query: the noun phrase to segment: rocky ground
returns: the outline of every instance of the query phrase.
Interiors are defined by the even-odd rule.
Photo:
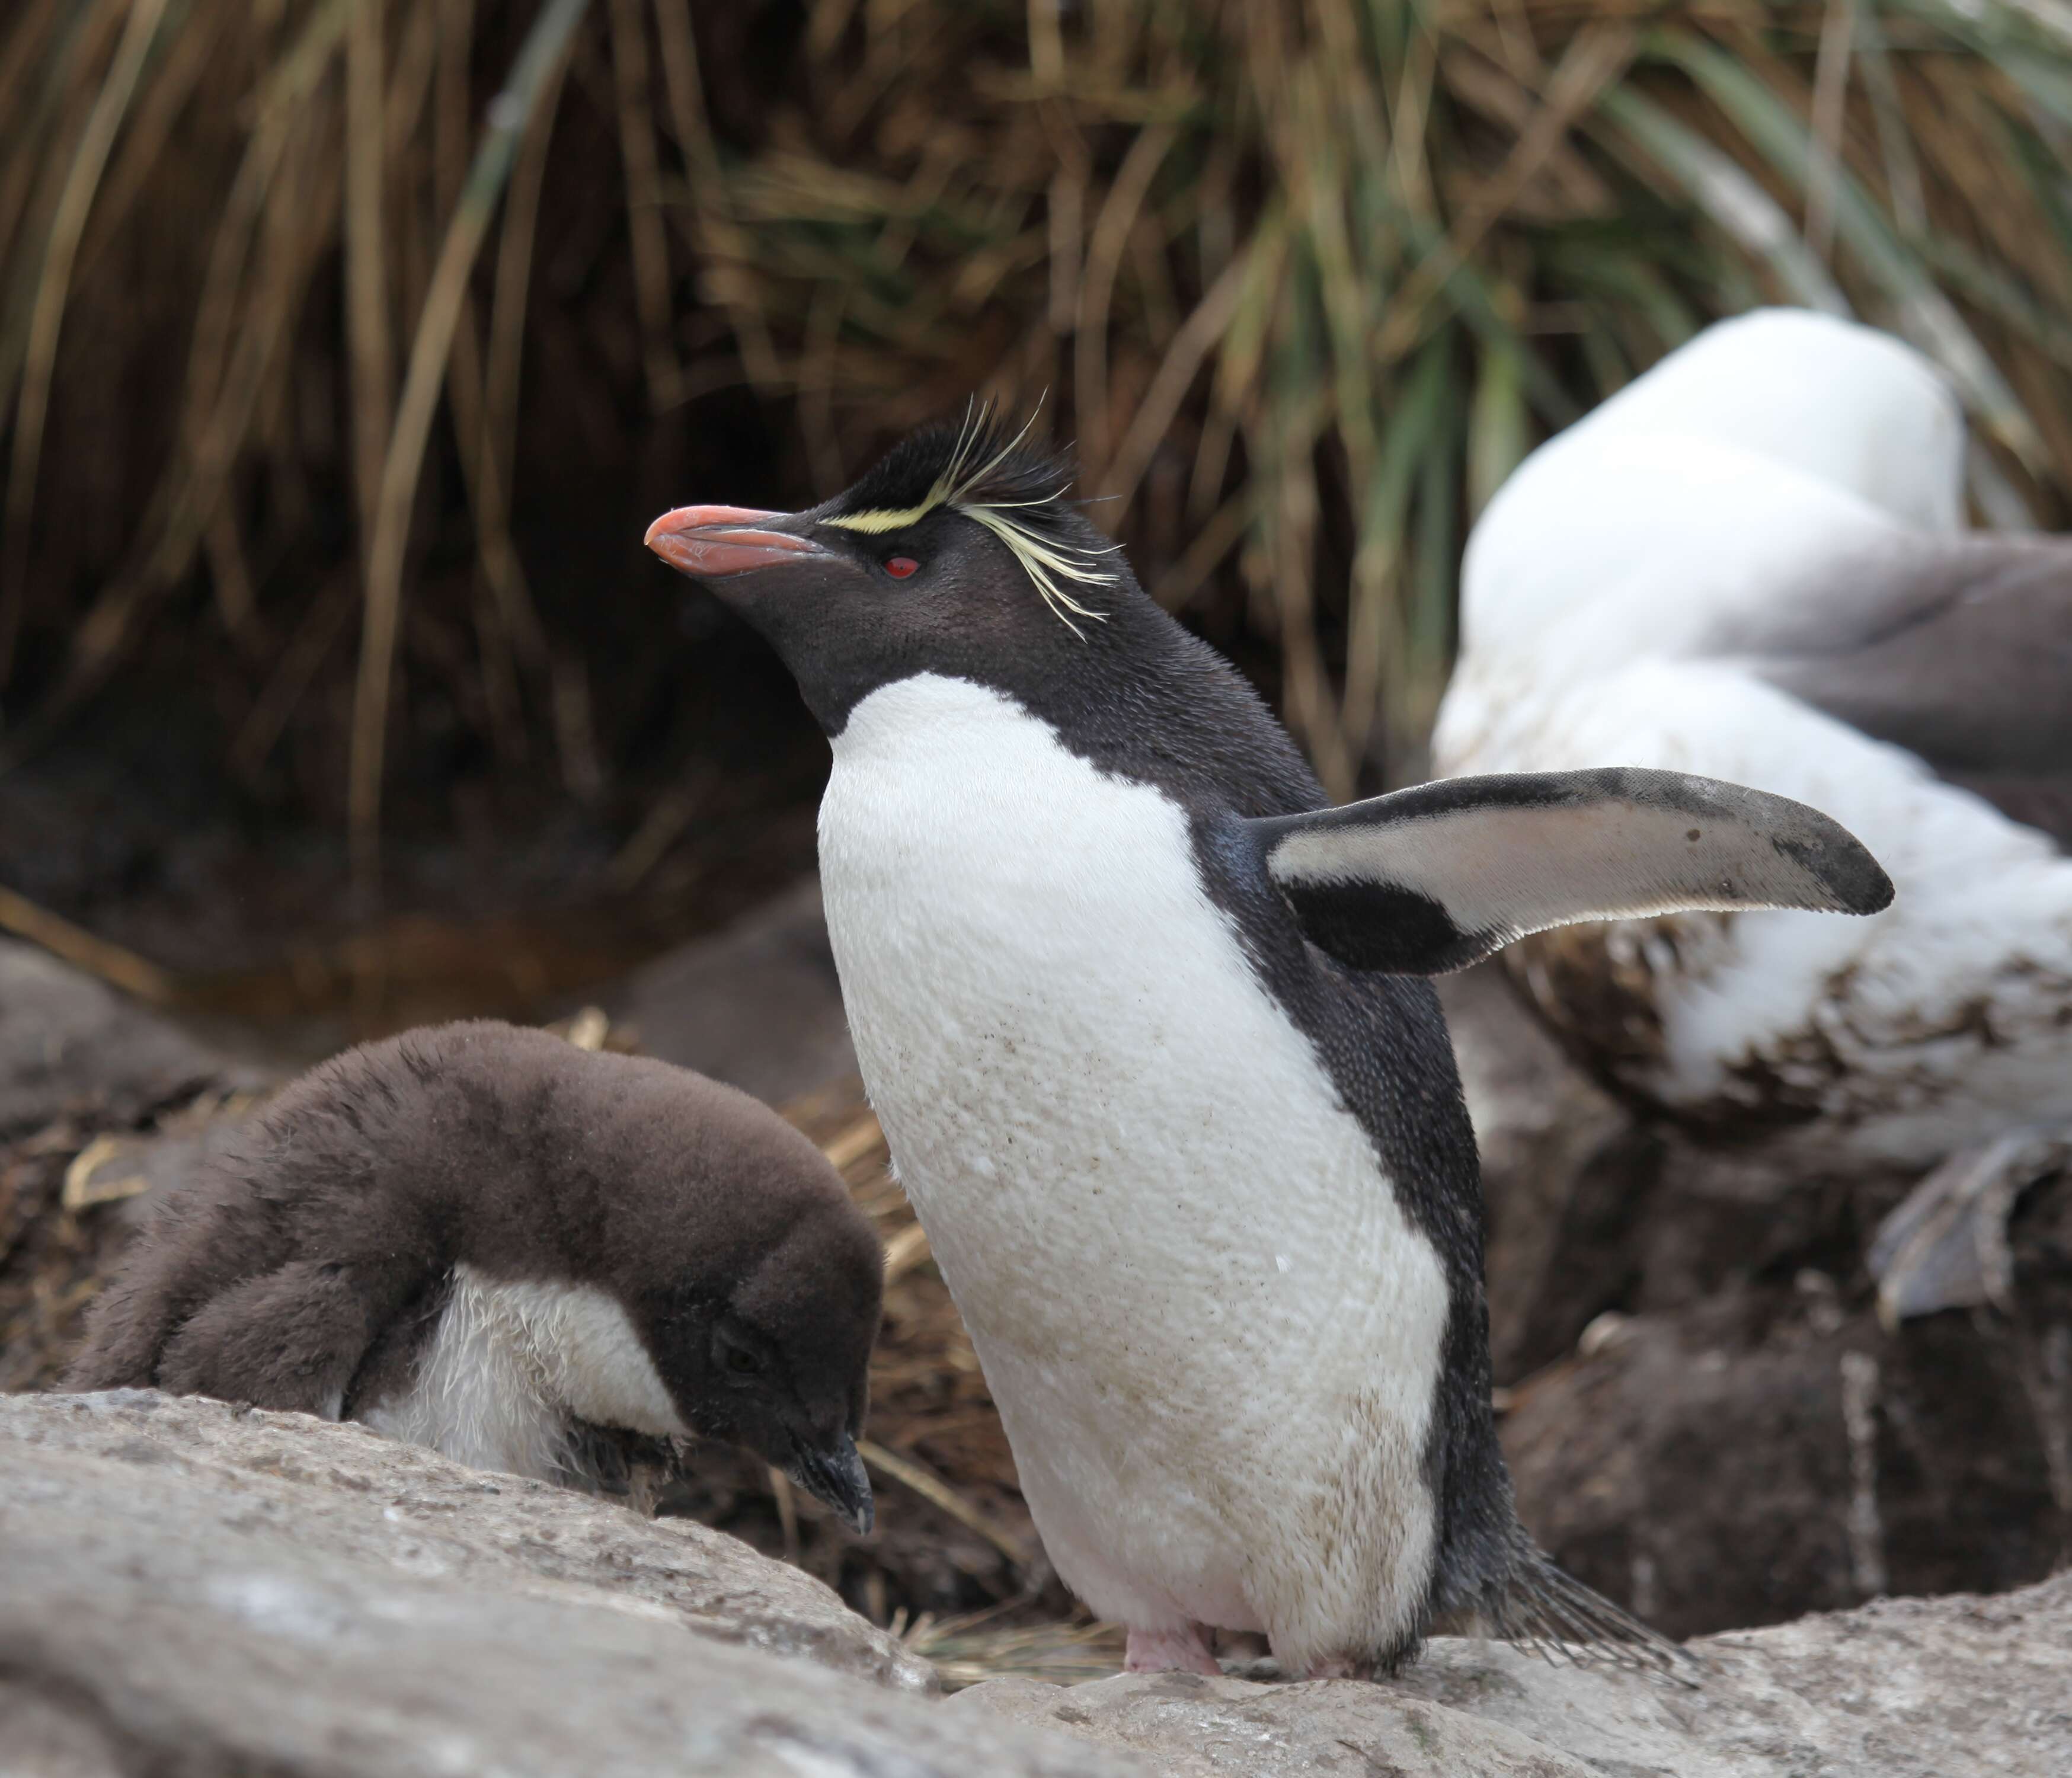
[[[1570,1068],[1491,970],[1445,984],[1483,1154],[1490,1211],[1490,1300],[1504,1439],[1525,1523],[1569,1571],[1678,1636],[1778,1621],[1893,1595],[1998,1591],[2042,1579],[2072,1558],[2072,1175],[2042,1180],[2022,1195],[2008,1226],[2013,1280],[2009,1307],[1948,1310],[1889,1327],[1881,1323],[1865,1259],[1881,1219],[1907,1194],[1911,1179],[1833,1181],[1781,1173],[1634,1117]]]
[[[1502,1649],[1442,1640],[1405,1680],[1388,1684],[1120,1676],[1071,1687],[1001,1679],[942,1699],[931,1669],[813,1580],[721,1534],[510,1477],[486,1476],[350,1427],[141,1392],[0,1398],[0,1768],[42,1778],[181,1775],[726,1774],[730,1778],[1276,1777],[1336,1772],[1347,1778],[1963,1778],[1966,1773],[2047,1776],[2072,1770],[2072,1576],[2000,1598],[1909,1601],[1700,1641],[1694,1686],[1545,1665]]]
[[[968,1772],[1938,1773],[2070,1771],[2065,1554],[2072,1538],[2072,1183],[2038,1184],[2012,1220],[2013,1304],[1881,1325],[1862,1254],[1905,1185],[1774,1179],[1639,1121],[1572,1070],[1490,973],[1446,988],[1489,1180],[1490,1306],[1504,1435],[1526,1521],[1567,1567],[1676,1635],[1704,1636],[1711,1668],[1696,1692],[1546,1668],[1502,1651],[1443,1642],[1408,1679],[1386,1688],[1120,1677],[1115,1633],[1078,1620],[1043,1562],[982,1377],[855,1086],[816,897],[807,884],[740,923],[557,1007],[570,1036],[664,1053],[782,1102],[836,1160],[887,1243],[890,1283],[870,1427],[881,1527],[859,1542],[746,1456],[704,1450],[651,1523],[617,1506],[460,1470],[343,1427],[150,1398],[0,1398],[0,1750],[37,1750],[0,1772],[766,1771],[822,1776]],[[304,1058],[258,1029],[170,1019],[34,947],[0,939],[0,1391],[49,1388],[138,1216]],[[1998,1595],[1866,1603],[1885,1593]],[[948,1706],[913,1692],[966,1687]]]

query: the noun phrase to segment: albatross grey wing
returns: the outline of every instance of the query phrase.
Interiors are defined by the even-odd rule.
[[[1906,747],[1942,778],[1984,797],[2014,819],[2041,829],[2072,852],[2072,541],[1963,536],[1919,540],[1822,564],[1819,583],[1716,636],[1707,651],[1733,654],[1766,681],[1875,738]]]
[[[1429,975],[1463,968],[1523,936],[1560,924],[1708,909],[1788,908],[1870,914],[1890,903],[1893,885],[1870,853],[1838,823],[1804,804],[1716,780],[1637,767],[1474,777],[1436,782],[1340,808],[1248,822],[1267,873],[1311,942],[1350,967]]]

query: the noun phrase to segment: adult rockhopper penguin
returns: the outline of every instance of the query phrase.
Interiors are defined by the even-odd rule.
[[[764,1456],[861,1531],[872,1521],[871,1492],[857,1451],[882,1296],[882,1247],[831,1165],[804,1136],[748,1095],[660,1061],[583,1051],[548,1033],[484,1020],[414,1031],[335,1057],[288,1086],[209,1172],[162,1204],[95,1311],[68,1387],[147,1386],[352,1420],[479,1467],[582,1484],[597,1428],[674,1439],[697,1434],[740,1443]]]
[[[1331,810],[1294,745],[1231,667],[1144,596],[1122,556],[1067,499],[1067,470],[973,420],[911,437],[845,494],[797,515],[693,506],[656,521],[649,546],[742,611],[780,651],[833,746],[819,839],[828,922],[861,1066],[898,1170],[976,1343],[1044,1542],[1062,1577],[1097,1613],[1128,1626],[1129,1666],[1212,1670],[1211,1629],[1262,1630],[1290,1673],[1371,1674],[1395,1668],[1441,1620],[1533,1642],[1660,1661],[1667,1645],[1549,1565],[1518,1524],[1491,1416],[1476,1148],[1429,974],[1460,967],[1527,931],[1606,910],[1777,905],[1860,912],[1884,905],[1889,885],[1865,851],[1815,811],[1712,781],[1619,770],[1452,782]]]

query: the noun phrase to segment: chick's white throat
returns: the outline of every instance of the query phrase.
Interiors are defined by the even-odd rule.
[[[364,1410],[357,1417],[383,1435],[430,1447],[471,1466],[549,1480],[566,1479],[573,1419],[661,1437],[684,1437],[689,1432],[643,1342],[618,1299],[594,1287],[554,1282],[496,1280],[463,1263],[454,1268],[446,1305],[417,1361],[410,1385]]]

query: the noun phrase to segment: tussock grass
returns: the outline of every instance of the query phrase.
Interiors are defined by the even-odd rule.
[[[1526,449],[1715,316],[1774,299],[1850,310],[1913,338],[1956,377],[1991,448],[1976,491],[1993,516],[2057,518],[2072,479],[2071,8],[2062,0],[819,0],[789,6],[662,0],[18,0],[0,28],[0,675],[6,749],[18,756],[176,626],[237,666],[236,766],[253,772],[342,675],[353,684],[339,758],[362,873],[375,873],[388,733],[418,687],[442,684],[515,770],[547,758],[586,795],[610,770],[613,733],[594,734],[580,634],[548,631],[512,534],[514,503],[552,503],[555,483],[516,448],[528,423],[626,460],[752,392],[789,444],[771,483],[830,492],[888,435],[983,389],[1079,441],[1086,491],[1166,602],[1277,651],[1287,714],[1336,792],[1414,771],[1451,647],[1453,562],[1473,513]],[[424,564],[458,530],[474,561],[437,585]],[[572,330],[596,351],[581,376],[567,372]]]

